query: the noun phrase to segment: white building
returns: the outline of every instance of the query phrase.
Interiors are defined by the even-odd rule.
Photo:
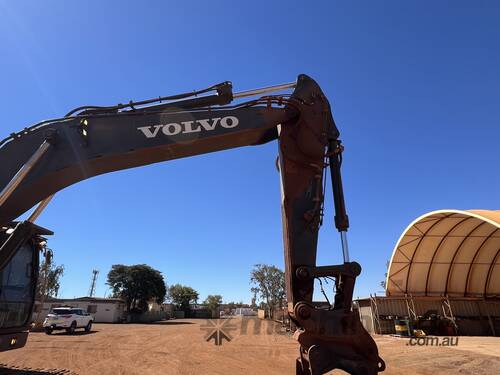
[[[253,308],[245,307],[239,307],[241,308],[236,308],[232,310],[233,315],[238,316],[255,316],[257,315],[256,310],[255,312]]]
[[[32,318],[33,321],[39,320],[43,321],[47,314],[54,308],[62,306],[69,306],[83,309],[90,313],[94,318],[96,323],[114,323],[126,320],[125,302],[118,298],[80,297],[82,298],[70,299],[52,299],[48,300],[41,306],[39,302],[36,302]]]

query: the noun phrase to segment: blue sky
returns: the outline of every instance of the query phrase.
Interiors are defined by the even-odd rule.
[[[500,4],[495,1],[273,2],[191,1],[124,2],[0,1],[0,138],[42,119],[62,116],[72,108],[86,104],[106,105],[193,90],[230,79],[237,91],[294,80],[300,72],[316,78],[329,98],[345,145],[343,178],[351,226],[349,233],[351,257],[363,266],[354,296],[363,296],[380,290],[386,263],[401,232],[416,217],[435,208],[500,209],[499,141],[500,137]],[[60,192],[37,222],[57,232],[50,242],[56,261],[66,266],[61,293],[65,298],[87,294],[93,267],[101,270],[96,294],[102,296],[108,291],[104,279],[112,264],[146,263],[162,271],[168,284],[181,283],[197,288],[202,299],[208,294],[222,294],[225,300],[250,300],[249,273],[253,263],[269,263],[283,267],[279,182],[274,163],[278,146],[275,142],[262,146],[227,151],[108,174],[79,183]],[[327,194],[327,211],[318,251],[320,264],[341,263],[340,244],[332,223],[332,201]]]

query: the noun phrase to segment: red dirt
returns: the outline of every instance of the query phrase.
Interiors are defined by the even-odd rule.
[[[61,332],[50,336],[43,333],[31,333],[26,348],[0,353],[0,374],[19,375],[77,374],[81,375],[92,374],[132,375],[137,374],[222,374],[294,374],[295,360],[298,353],[297,343],[287,335],[267,332],[267,321],[254,333],[253,320],[247,329],[241,330],[241,321],[236,319],[231,323],[237,328],[228,331],[233,340],[216,347],[213,341],[204,341],[208,331],[201,329],[206,320],[185,320],[164,321],[156,324],[95,324],[91,334],[79,333],[71,335]],[[457,347],[408,346],[408,340],[389,336],[376,336],[376,340],[382,357],[386,361],[387,369],[384,373],[388,375],[447,374],[497,374],[500,368],[500,338],[488,337],[460,337]],[[344,373],[336,370],[334,374]]]

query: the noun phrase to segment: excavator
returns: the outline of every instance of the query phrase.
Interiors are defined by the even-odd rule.
[[[288,315],[297,328],[293,335],[299,344],[299,353],[296,363],[296,375],[320,375],[337,368],[356,375],[376,374],[386,369],[374,340],[365,330],[351,304],[356,277],[361,273],[360,264],[350,261],[347,239],[349,221],[345,206],[341,175],[342,153],[344,149],[327,99],[317,82],[302,73],[294,82],[234,93],[232,83],[226,81],[201,90],[112,106],[84,106],[74,109],[62,118],[44,121],[12,134],[0,143],[0,352],[25,346],[33,312],[40,254],[45,249],[46,237],[54,233],[35,224],[37,218],[57,192],[68,186],[97,175],[139,166],[238,147],[258,145],[277,140],[279,153],[276,164],[280,175],[287,306]],[[334,223],[339,232],[344,262],[337,265],[316,265],[318,233],[324,216],[324,194],[328,169],[330,173],[335,210]],[[315,280],[331,280],[334,290],[331,302],[321,287],[328,302],[323,304],[313,301]],[[17,219],[28,211],[35,208],[25,220]]]

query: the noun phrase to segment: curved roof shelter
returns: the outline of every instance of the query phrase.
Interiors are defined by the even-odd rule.
[[[500,298],[500,210],[440,210],[428,213],[414,220],[406,229],[397,242],[390,262],[386,284],[386,296],[438,296],[461,297]]]

